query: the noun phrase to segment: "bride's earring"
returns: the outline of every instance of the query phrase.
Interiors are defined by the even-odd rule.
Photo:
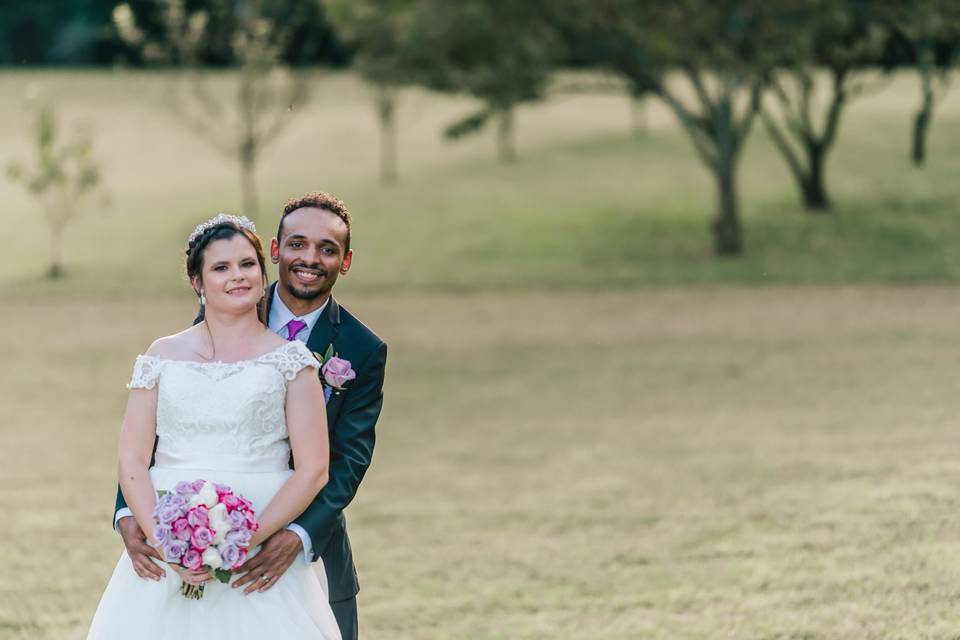
[[[205,306],[206,305],[206,301],[205,296],[203,291],[201,289],[200,298],[200,302],[201,306]]]

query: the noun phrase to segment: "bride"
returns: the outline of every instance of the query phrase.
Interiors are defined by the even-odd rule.
[[[328,448],[326,416],[317,360],[301,341],[285,341],[265,325],[265,263],[261,244],[249,219],[220,215],[198,226],[190,237],[187,250],[187,276],[205,308],[204,321],[180,333],[157,340],[135,363],[119,444],[119,478],[124,497],[149,542],[155,546],[153,514],[158,490],[172,490],[178,482],[202,479],[226,485],[252,502],[261,526],[252,536],[250,550],[296,518],[310,503],[327,481]],[[267,589],[249,594],[212,579],[208,572],[171,565],[161,580],[140,578],[124,551],[105,590],[87,637],[91,639],[205,640],[211,637],[337,640],[341,637],[319,572],[306,563],[296,563]],[[204,596],[198,600],[183,597],[180,583],[204,584]],[[155,465],[150,466],[155,443]]]

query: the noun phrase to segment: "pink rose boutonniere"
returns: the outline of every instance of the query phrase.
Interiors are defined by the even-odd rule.
[[[333,350],[332,344],[322,358],[318,353],[314,354],[322,364],[321,371],[321,376],[324,388],[325,402],[329,402],[331,395],[339,395],[346,387],[352,381],[356,378],[356,373],[352,368],[350,361],[339,357]]]

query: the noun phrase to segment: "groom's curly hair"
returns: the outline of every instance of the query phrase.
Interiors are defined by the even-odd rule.
[[[298,198],[289,199],[286,203],[278,226],[277,237],[278,241],[282,238],[283,220],[290,213],[300,208],[311,207],[326,210],[336,215],[345,223],[347,230],[347,238],[343,253],[349,252],[352,233],[352,217],[345,204],[338,198],[325,192],[315,191],[306,194]]]

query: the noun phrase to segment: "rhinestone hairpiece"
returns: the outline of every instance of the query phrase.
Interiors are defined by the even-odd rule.
[[[191,243],[204,232],[210,228],[223,223],[233,223],[256,234],[256,228],[253,222],[245,216],[237,216],[220,213],[197,226],[188,238],[188,244]]]

